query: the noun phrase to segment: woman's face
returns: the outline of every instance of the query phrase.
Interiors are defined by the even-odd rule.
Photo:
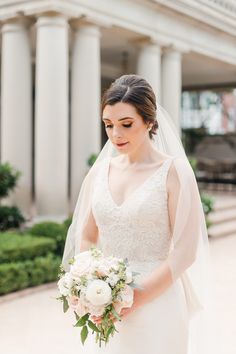
[[[137,112],[134,106],[127,103],[119,102],[113,105],[106,105],[103,111],[103,117],[102,117],[108,137],[115,147],[120,153],[128,153],[138,148],[147,138],[149,141],[149,133],[147,129],[147,125],[143,120],[143,119]]]

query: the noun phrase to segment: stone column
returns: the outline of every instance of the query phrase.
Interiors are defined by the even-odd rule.
[[[71,210],[73,210],[77,199],[81,184],[88,169],[87,161],[91,154],[98,153],[101,147],[101,125],[100,102],[101,73],[100,52],[100,31],[98,27],[94,25],[79,25],[74,23],[74,40],[72,53],[71,74],[72,81],[71,94],[71,184]]]
[[[42,16],[37,21],[36,27],[37,31],[36,48],[36,79],[35,88],[36,92],[35,113],[35,183],[36,205],[36,212],[38,215],[59,216],[66,216],[68,212],[68,26],[67,19],[59,15],[57,16]]]
[[[162,105],[167,111],[173,119],[177,129],[180,134],[181,128],[180,123],[181,101],[182,79],[182,66],[181,68],[182,60],[182,54],[178,51],[174,49],[169,49],[164,52],[162,59]]]
[[[161,103],[161,47],[157,44],[148,43],[141,46],[138,58],[137,65],[137,74],[145,78],[151,85],[156,95],[157,102]]]
[[[18,206],[26,217],[31,217],[32,187],[32,81],[31,52],[28,31],[29,22],[23,19],[3,24],[2,29],[1,86],[1,162],[3,163],[7,161],[15,168],[22,173],[18,181],[17,186],[6,201],[6,204],[14,204]]]

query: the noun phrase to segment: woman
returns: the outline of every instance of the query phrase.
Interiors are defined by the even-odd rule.
[[[139,272],[137,280],[143,288],[134,290],[134,302],[132,307],[121,309],[122,321],[115,324],[119,332],[112,338],[105,348],[100,348],[90,339],[83,352],[89,354],[103,353],[110,354],[185,354],[197,353],[193,338],[200,334],[199,330],[202,326],[201,316],[196,316],[195,328],[190,322],[194,314],[199,313],[204,304],[203,287],[200,270],[203,265],[204,253],[207,249],[207,236],[202,209],[196,182],[181,145],[173,131],[161,117],[161,112],[157,112],[155,95],[150,85],[142,78],[136,75],[124,75],[115,81],[105,93],[102,100],[102,117],[109,140],[83,184],[67,239],[64,256],[64,264],[72,254],[87,250],[93,245],[99,246],[105,255],[112,255],[128,259],[133,270]],[[100,323],[100,318],[93,317],[94,321]]]

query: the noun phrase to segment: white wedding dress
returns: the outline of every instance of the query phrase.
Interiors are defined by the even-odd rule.
[[[99,232],[99,246],[106,255],[112,255],[128,259],[133,270],[140,273],[136,278],[136,283],[144,278],[162,262],[166,259],[172,247],[167,202],[166,180],[168,171],[173,158],[169,158],[130,195],[120,206],[114,202],[109,189],[108,178],[110,158],[106,158],[102,163],[104,164],[97,175],[92,201],[92,210]],[[116,327],[119,332],[112,337],[107,345],[103,344],[101,349],[95,341],[95,335],[89,335],[85,344],[78,352],[89,354],[183,354],[188,354],[189,320],[184,290],[181,280],[177,279],[162,295],[137,310],[126,317],[120,322],[116,322]]]

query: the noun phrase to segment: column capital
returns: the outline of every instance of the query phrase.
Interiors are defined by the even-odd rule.
[[[68,25],[68,19],[67,17],[60,14],[43,14],[40,16],[38,16],[36,23],[36,27],[51,27],[49,26],[56,27],[67,27]]]
[[[168,48],[163,48],[163,54],[164,56],[168,56],[168,58],[170,58],[174,60],[181,60],[182,54],[179,50],[178,52],[175,48],[166,47]]]
[[[23,16],[19,16],[9,20],[4,21],[2,24],[1,29],[1,33],[12,32],[19,32],[20,30],[29,28],[33,23],[33,20],[27,17]]]
[[[164,52],[169,50],[172,51],[178,51],[181,53],[186,53],[190,51],[190,49],[189,45],[179,40],[176,40],[171,37],[168,35],[158,33],[153,36],[152,37],[151,39],[153,43],[156,43],[162,47]]]
[[[72,26],[73,27],[82,26],[80,25],[96,26],[99,28],[111,28],[112,26],[112,21],[108,20],[106,17],[102,16],[84,15],[80,15],[79,17],[75,18],[71,18],[70,22]]]
[[[163,54],[169,53],[178,56],[176,55],[181,55],[185,53],[189,52],[189,47],[187,45],[183,44],[170,44],[170,45],[163,47]]]
[[[71,27],[76,33],[78,31],[83,34],[86,35],[98,37],[100,38],[101,36],[100,28],[96,24],[84,23],[83,21],[78,20],[74,21],[70,21]]]
[[[153,51],[156,53],[161,53],[162,49],[160,43],[159,43],[151,38],[147,37],[143,37],[131,41],[132,43],[132,44],[136,45],[136,47],[140,49],[144,49],[148,50]]]

